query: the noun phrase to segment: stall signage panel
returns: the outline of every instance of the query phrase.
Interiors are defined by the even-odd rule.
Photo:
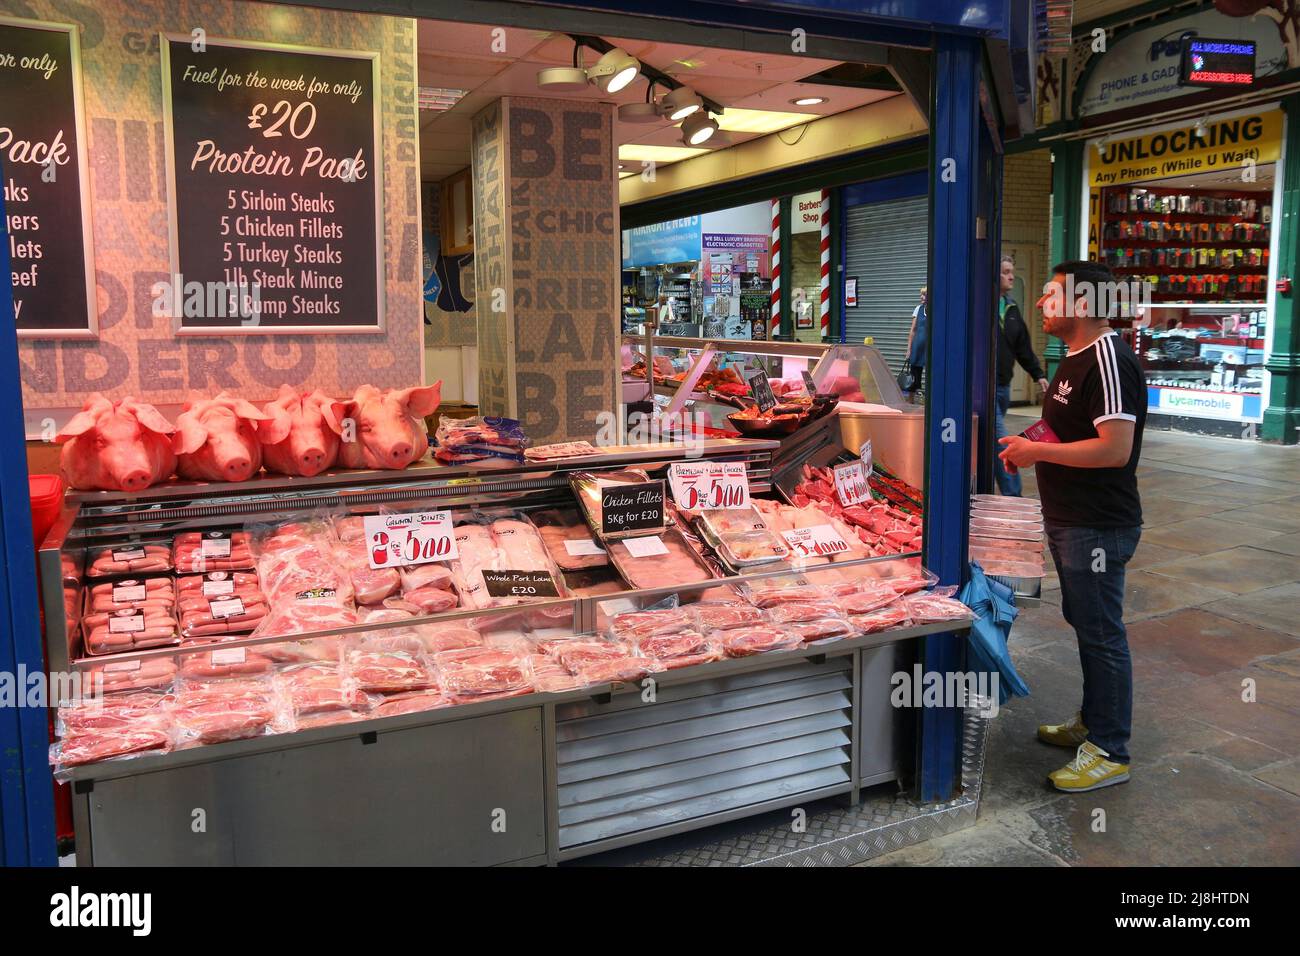
[[[813,527],[796,529],[782,532],[782,537],[791,550],[793,557],[800,558],[830,556],[849,552],[849,546],[831,525],[819,525]]]
[[[382,241],[382,173],[379,151],[378,55],[207,40],[205,50],[196,53],[189,38],[167,38],[162,49],[173,275],[166,286],[154,288],[154,309],[171,316],[178,331],[199,334],[218,329],[242,332],[380,332],[384,328]]]
[[[1252,112],[1207,120],[1198,136],[1195,122],[1145,135],[1105,141],[1100,151],[1092,147],[1087,151],[1088,181],[1091,187],[1115,186],[1206,171],[1243,169],[1246,160],[1259,164],[1274,162],[1280,158],[1282,138],[1282,112],[1276,109]]]
[[[631,268],[643,266],[699,261],[701,254],[701,221],[698,215],[638,227],[624,231],[623,268]]]
[[[669,476],[673,497],[678,506],[686,510],[732,510],[750,507],[749,484],[745,462],[698,462],[694,463],[674,463],[670,465]]]
[[[1185,85],[1218,87],[1223,86],[1248,88],[1254,85],[1255,75],[1256,43],[1248,40],[1211,39],[1198,37],[1185,37],[1183,41],[1181,68],[1181,82]]]
[[[1262,421],[1260,396],[1251,394],[1156,386],[1148,386],[1148,410],[1157,413],[1190,417],[1240,421]]]
[[[453,560],[459,557],[450,511],[375,515],[363,517],[363,528],[368,546],[370,568],[376,569]]]
[[[525,597],[534,598],[559,597],[558,590],[553,575],[548,571],[524,570],[483,570],[483,577],[488,595],[495,598]]]
[[[656,480],[651,482],[624,484],[603,488],[601,493],[602,523],[602,534],[616,534],[644,530],[661,530],[664,526],[664,480]]]
[[[81,105],[80,59],[76,26],[0,20],[0,147],[0,162],[15,317],[19,337],[93,337],[97,328],[94,271],[91,254],[85,139]]]

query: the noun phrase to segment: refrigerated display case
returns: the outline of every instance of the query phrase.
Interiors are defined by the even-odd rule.
[[[163,742],[145,737],[140,755],[62,766],[61,775],[73,783],[78,864],[367,863],[533,864],[560,861],[835,794],[857,798],[859,788],[908,774],[905,712],[890,706],[888,676],[917,636],[965,628],[958,618],[814,642],[784,638],[778,651],[751,654],[744,642],[696,657],[648,656],[639,643],[632,670],[566,670],[542,654],[548,641],[578,653],[582,636],[599,637],[616,614],[648,608],[674,596],[695,615],[707,600],[803,581],[910,589],[924,584],[916,553],[797,567],[763,562],[732,576],[685,520],[673,531],[694,551],[709,580],[634,589],[612,568],[576,561],[560,572],[554,594],[523,604],[468,606],[467,588],[454,609],[275,633],[221,634],[216,643],[131,644],[107,654],[89,654],[84,617],[88,585],[168,575],[167,542],[223,541],[218,562],[241,563],[247,530],[259,586],[274,604],[258,527],[291,537],[327,513],[335,529],[359,530],[355,518],[382,510],[450,510],[459,525],[513,509],[551,545],[570,537],[579,519],[555,514],[576,507],[571,481],[579,474],[637,468],[653,479],[689,454],[687,445],[606,448],[593,456],[486,471],[421,464],[402,472],[339,472],[308,479],[269,477],[239,484],[169,483],[138,493],[84,493],[71,496],[40,551],[53,671],[105,675],[113,684],[184,695],[225,677],[284,683],[287,669],[337,666],[356,678],[362,653],[409,654],[435,681],[360,684],[372,699],[306,721],[281,695],[250,733],[214,731],[206,711]],[[467,627],[527,675],[528,684],[451,683],[478,647],[420,651],[408,643],[416,635],[463,633]],[[773,440],[707,441],[691,460],[745,462],[752,496],[772,495]],[[810,641],[842,630],[797,622]],[[150,592],[133,580],[122,597],[147,603]],[[753,612],[757,600],[721,606]]]

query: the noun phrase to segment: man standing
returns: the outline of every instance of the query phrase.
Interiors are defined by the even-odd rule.
[[[1079,714],[1062,724],[1038,726],[1038,736],[1043,742],[1077,749],[1075,759],[1048,777],[1059,791],[1082,792],[1128,781],[1132,698],[1132,666],[1123,617],[1125,569],[1139,542],[1142,516],[1135,472],[1140,454],[1147,401],[1139,360],[1094,307],[1102,284],[1114,281],[1108,266],[1090,261],[1071,261],[1056,266],[1044,296],[1038,301],[1047,333],[1060,337],[1068,348],[1044,400],[1043,420],[1059,442],[1034,442],[1019,436],[1004,437],[1000,456],[1011,471],[1036,465],[1048,542],[1060,581],[1062,614],[1076,632],[1083,675],[1082,707]]]
[[[912,389],[904,394],[909,402],[914,402],[916,393],[922,388],[923,375],[928,353],[928,318],[926,310],[928,291],[927,286],[922,286],[919,291],[919,304],[913,311],[905,361],[912,374]]]
[[[1042,391],[1046,391],[1048,383],[1033,349],[1028,330],[1018,307],[1010,295],[1015,283],[1015,263],[1011,256],[1004,255],[1001,260],[998,334],[995,435],[999,442],[1006,434],[1004,419],[1010,405],[1010,386],[1017,362],[1032,376]],[[994,459],[995,480],[1002,495],[1020,496],[1022,492],[1020,475],[1007,471],[999,458]]]

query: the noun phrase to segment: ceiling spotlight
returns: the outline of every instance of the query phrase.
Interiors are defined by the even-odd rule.
[[[641,103],[623,104],[618,107],[618,121],[629,123],[653,123],[661,120],[661,115],[658,106],[652,102],[647,103]]]
[[[660,112],[671,120],[679,121],[703,109],[703,102],[701,97],[688,87],[678,87],[667,94],[660,100]]]
[[[1205,117],[1201,117],[1195,124],[1193,130],[1194,136],[1198,139],[1204,138],[1208,129],[1207,121]]]
[[[827,101],[826,97],[815,96],[798,98],[789,101],[794,105],[799,106],[812,106],[821,104]]]
[[[587,72],[587,76],[603,93],[614,94],[622,90],[636,79],[640,71],[640,62],[620,47],[614,47],[604,54]]]
[[[700,146],[709,140],[719,129],[719,124],[712,116],[705,112],[694,112],[682,122],[682,138],[684,143],[689,146]]]
[[[537,75],[538,86],[552,91],[576,91],[586,89],[588,80],[586,71],[578,67],[553,67],[539,71]]]
[[[1095,144],[1099,156],[1103,154],[1108,141],[1107,136],[1103,136],[1097,140]]]

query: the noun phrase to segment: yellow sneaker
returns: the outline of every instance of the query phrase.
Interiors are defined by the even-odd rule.
[[[1056,725],[1047,724],[1038,726],[1037,735],[1039,740],[1052,745],[1073,748],[1077,748],[1087,740],[1087,729],[1082,722],[1081,714],[1077,714],[1065,723]]]
[[[1078,749],[1075,759],[1062,768],[1048,775],[1050,782],[1059,790],[1072,793],[1085,792],[1129,781],[1129,765],[1117,763],[1106,759],[1109,755],[1095,744],[1085,741]]]

